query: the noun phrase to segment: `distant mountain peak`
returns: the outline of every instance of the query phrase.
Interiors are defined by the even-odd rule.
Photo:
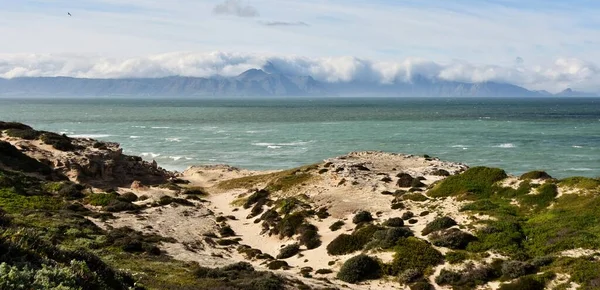
[[[267,73],[261,69],[256,69],[252,68],[254,69],[250,69],[242,73],[237,77],[240,79],[258,79],[263,78],[269,75],[268,73]]]

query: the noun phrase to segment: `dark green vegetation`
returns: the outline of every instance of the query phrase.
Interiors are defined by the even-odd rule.
[[[359,255],[354,257],[347,260],[343,265],[337,275],[337,278],[343,281],[350,283],[356,283],[361,281],[380,278],[382,274],[382,271],[378,261],[375,259],[366,255]]]
[[[514,188],[504,187],[498,182],[504,179],[506,175],[501,169],[474,167],[461,174],[450,177],[434,186],[427,194],[433,197],[443,197],[452,196],[469,202],[460,210],[468,213],[489,215],[495,219],[480,222],[482,226],[473,237],[456,229],[440,230],[439,221],[428,225],[424,233],[433,232],[430,238],[435,245],[457,249],[466,249],[466,252],[452,252],[445,258],[455,263],[471,255],[476,255],[492,250],[511,257],[512,261],[469,268],[462,272],[453,272],[444,270],[436,280],[438,284],[451,285],[456,289],[469,288],[496,279],[519,279],[502,285],[501,289],[543,289],[554,273],[566,273],[571,275],[571,281],[581,284],[583,289],[594,289],[600,286],[600,263],[595,259],[586,257],[576,258],[557,257],[562,251],[581,248],[596,250],[600,249],[600,204],[600,180],[591,178],[575,177],[558,180],[553,179],[544,172],[535,171],[524,174]],[[560,189],[571,193],[557,197]],[[535,183],[531,180],[543,180],[543,183]]]

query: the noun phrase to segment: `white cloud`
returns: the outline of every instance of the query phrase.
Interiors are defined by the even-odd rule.
[[[215,52],[178,52],[130,58],[110,58],[78,54],[0,54],[0,77],[5,78],[43,76],[66,76],[86,78],[162,77],[175,75],[205,77],[217,75],[230,76],[237,75],[251,68],[266,68],[290,75],[310,75],[319,80],[329,82],[338,82],[359,81],[384,83],[401,82],[408,82],[417,75],[451,81],[470,82],[481,82],[490,81],[515,84],[531,89],[544,89],[555,92],[571,87],[579,90],[600,91],[600,69],[593,63],[571,58],[560,58],[551,63],[528,66],[520,65],[503,66],[475,64],[464,61],[437,62],[424,59],[410,58],[400,61],[381,61],[347,56],[322,58],[306,57],[292,55],[239,53],[213,51]]]
[[[225,0],[225,2],[216,5],[213,9],[213,13],[223,15],[234,15],[240,17],[256,17],[260,15],[258,11],[255,7],[248,5],[243,5],[240,0]]]

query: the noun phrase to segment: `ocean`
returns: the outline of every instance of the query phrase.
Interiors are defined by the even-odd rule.
[[[504,168],[509,174],[519,174],[533,170],[544,170],[556,177],[579,176],[600,177],[600,99],[594,98],[493,99],[467,98],[404,98],[400,99],[380,98],[338,98],[306,99],[251,100],[247,99],[227,100],[51,99],[0,99],[0,120],[23,122],[41,130],[61,132],[73,137],[87,137],[120,143],[125,153],[140,156],[147,160],[155,160],[164,168],[181,171],[192,165],[225,164],[252,169],[283,169],[316,162],[353,151],[374,150],[420,155],[426,154],[445,160],[465,163],[470,166],[483,165]]]

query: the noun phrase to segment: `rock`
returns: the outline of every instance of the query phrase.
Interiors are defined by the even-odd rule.
[[[409,174],[405,173],[400,173],[395,177],[398,177],[397,186],[400,187],[411,187],[415,179]]]
[[[136,180],[134,181],[133,181],[130,187],[131,189],[136,190],[141,190],[145,188],[145,187],[140,181]]]

